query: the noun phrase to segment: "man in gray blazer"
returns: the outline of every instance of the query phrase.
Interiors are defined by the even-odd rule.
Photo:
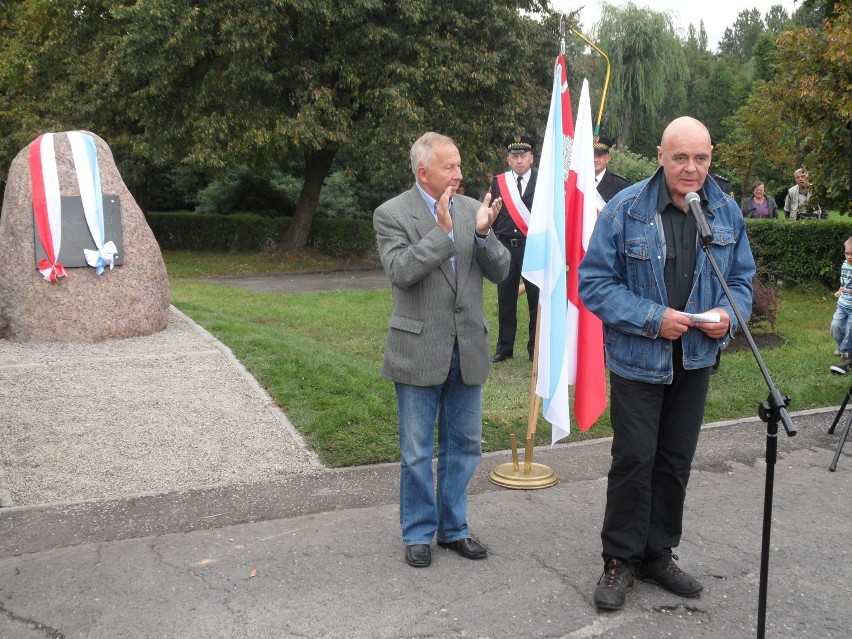
[[[470,559],[485,559],[488,551],[471,537],[467,522],[467,486],[481,459],[482,408],[481,389],[489,373],[489,326],[483,314],[483,277],[497,284],[508,274],[510,255],[490,230],[502,202],[490,203],[490,194],[481,202],[455,193],[462,178],[460,154],[451,138],[435,133],[426,133],[411,146],[411,163],[416,182],[413,188],[376,208],[373,220],[381,260],[392,284],[393,305],[382,372],[396,387],[401,454],[400,521],[407,564],[421,568],[431,564],[431,540],[436,536],[438,544]],[[438,422],[437,495],[434,487],[432,466],[436,417]]]

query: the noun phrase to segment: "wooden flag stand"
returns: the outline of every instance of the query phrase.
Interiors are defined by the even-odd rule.
[[[537,374],[537,366],[539,354],[539,331],[536,332],[532,370],[532,376],[528,415],[528,420],[523,470],[520,466],[517,447],[517,438],[513,432],[510,436],[512,456],[512,461],[500,465],[490,472],[489,478],[492,483],[505,488],[530,490],[549,487],[559,482],[556,474],[550,467],[533,462],[534,445],[538,416],[541,405],[541,398],[536,394]],[[540,326],[541,306],[539,305],[537,312],[537,326]]]

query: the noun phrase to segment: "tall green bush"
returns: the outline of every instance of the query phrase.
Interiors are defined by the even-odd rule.
[[[614,146],[611,150],[612,157],[609,167],[612,171],[621,175],[627,179],[631,184],[640,181],[649,177],[658,169],[658,161],[634,152],[625,147]]]
[[[798,221],[788,220],[747,220],[747,230],[753,254],[760,270],[770,273],[775,285],[798,284],[814,281],[819,281],[830,287],[836,287],[838,281],[840,264],[844,261],[843,244],[852,234],[852,222],[827,220]]]
[[[275,247],[280,234],[292,222],[291,218],[268,217],[252,213],[236,213],[231,215],[201,214],[189,212],[172,212],[168,213],[150,213],[145,217],[162,250],[185,250],[207,252],[252,252],[269,250]],[[376,252],[375,236],[370,220],[317,219],[312,227],[307,246],[330,256],[358,255],[372,257]]]

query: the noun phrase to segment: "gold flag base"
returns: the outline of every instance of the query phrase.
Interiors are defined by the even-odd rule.
[[[517,438],[514,432],[510,434],[512,461],[500,465],[489,474],[490,481],[499,486],[512,489],[525,489],[529,490],[549,487],[559,482],[556,474],[550,467],[533,462],[536,425],[541,404],[541,400],[535,392],[537,377],[539,350],[539,336],[537,332],[535,339],[532,368],[531,385],[528,412],[527,434],[525,444],[525,457],[522,469],[518,455]],[[538,326],[541,326],[541,304],[537,310]]]
[[[558,478],[555,472],[548,466],[536,463],[530,464],[529,472],[525,472],[525,468],[518,468],[511,462],[507,462],[496,467],[489,475],[490,481],[499,486],[512,489],[522,489],[529,490],[550,487],[558,482]]]
[[[544,488],[554,485],[558,480],[556,473],[548,466],[532,462],[534,449],[534,441],[531,436],[526,440],[525,459],[522,469],[519,461],[516,436],[513,432],[510,436],[511,443],[512,461],[500,465],[489,473],[490,481],[499,486],[512,489],[524,489],[528,490]]]

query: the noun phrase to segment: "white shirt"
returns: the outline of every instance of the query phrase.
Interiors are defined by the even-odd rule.
[[[531,175],[531,168],[524,173],[525,174],[519,175],[512,171],[516,184],[517,182],[517,178],[519,177],[523,178],[521,183],[522,187],[519,191],[521,196],[522,196],[529,183]]]

